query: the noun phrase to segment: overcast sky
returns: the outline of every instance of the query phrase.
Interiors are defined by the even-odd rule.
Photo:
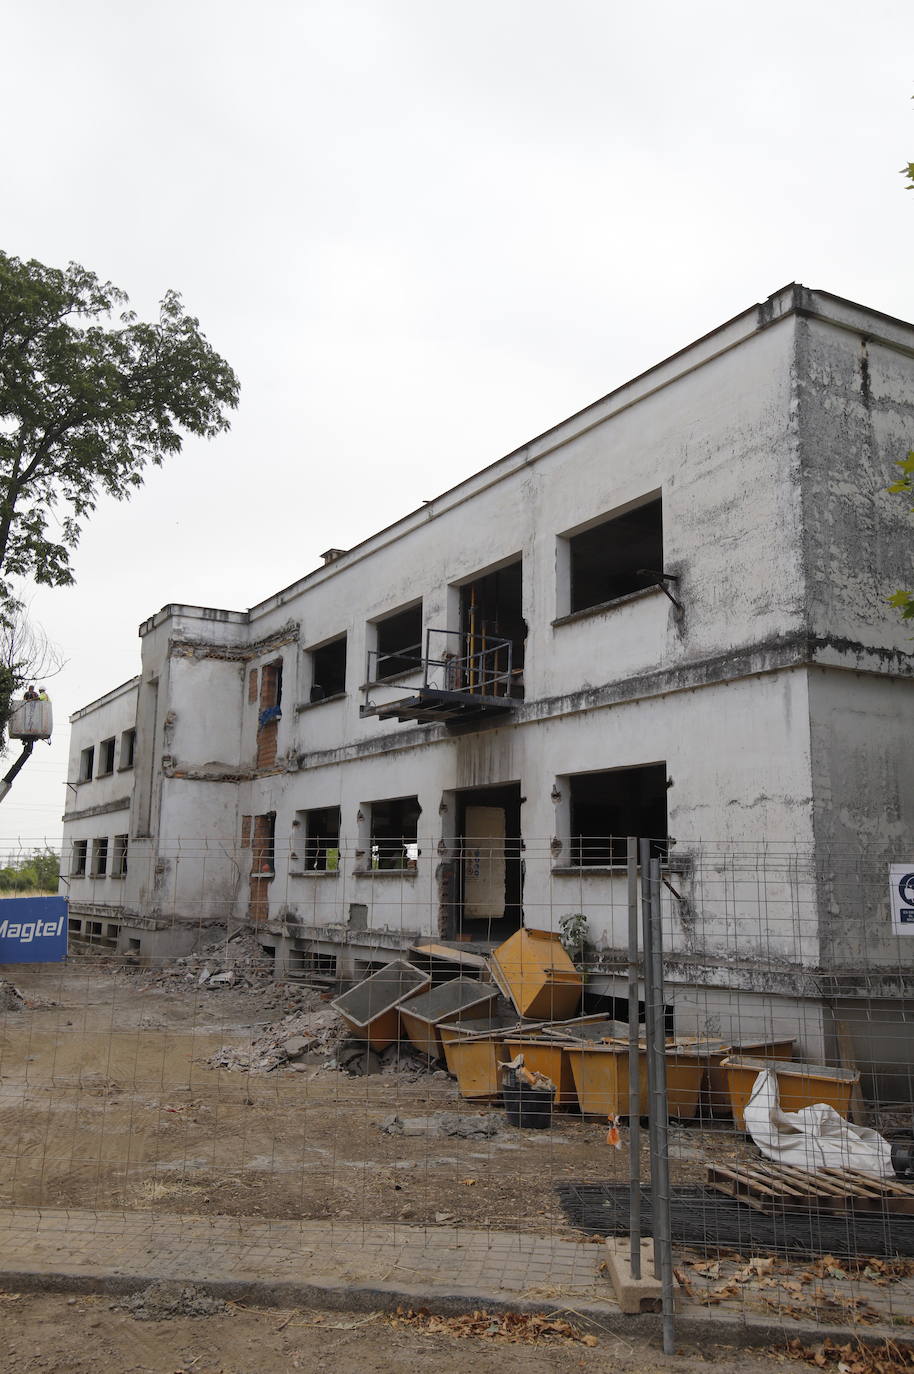
[[[914,5],[904,0],[768,0],[764,7],[676,0],[552,0],[327,0],[33,0],[4,8],[3,250],[58,266],[73,258],[124,288],[142,314],[174,287],[242,379],[242,400],[229,436],[189,443],[125,505],[104,501],[86,526],[75,560],[77,587],[34,594],[31,611],[68,660],[51,687],[58,729],[51,747],[41,744],[0,811],[0,841],[6,849],[60,835],[70,713],[139,670],[138,622],[171,600],[244,609],[314,568],[327,546],[348,547],[794,279],[914,320],[914,201],[898,170],[914,156]]]

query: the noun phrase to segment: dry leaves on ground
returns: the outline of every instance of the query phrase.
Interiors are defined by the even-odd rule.
[[[501,1342],[535,1344],[541,1341],[560,1342],[574,1342],[593,1347],[598,1344],[596,1336],[580,1330],[566,1320],[546,1314],[526,1314],[509,1312],[500,1314],[477,1310],[470,1314],[455,1316],[439,1316],[422,1309],[416,1310],[400,1307],[388,1319],[392,1327],[406,1326],[427,1333],[462,1338],[472,1337],[489,1339]]]
[[[897,1374],[914,1369],[914,1348],[887,1341],[871,1345],[860,1342],[836,1345],[827,1337],[820,1345],[810,1346],[797,1339],[790,1342],[786,1353],[791,1358],[811,1364],[820,1369],[835,1369],[840,1374]],[[777,1349],[776,1354],[784,1353]]]

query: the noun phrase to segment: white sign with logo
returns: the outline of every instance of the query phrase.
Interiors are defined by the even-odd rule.
[[[889,869],[890,883],[890,896],[893,932],[899,935],[914,934],[914,862],[904,864],[892,864]]]

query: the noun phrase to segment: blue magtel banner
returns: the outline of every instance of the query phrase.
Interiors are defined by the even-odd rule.
[[[40,963],[62,961],[67,955],[67,899],[62,896],[0,899],[0,963]]]

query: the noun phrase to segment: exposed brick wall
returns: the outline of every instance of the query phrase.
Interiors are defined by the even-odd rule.
[[[257,769],[274,767],[277,757],[278,721],[274,719],[260,728],[257,737],[256,765]]]
[[[250,847],[251,839],[252,817],[244,814],[241,818],[241,838],[240,843],[242,848]]]
[[[252,876],[250,880],[250,895],[248,913],[249,918],[255,922],[262,923],[268,919],[269,911],[269,894],[270,884],[268,879],[256,878]]]
[[[253,817],[252,874],[259,874],[266,871],[272,875],[274,860],[275,812]]]
[[[252,704],[258,701],[258,668],[253,668],[249,670],[248,681],[248,702]]]
[[[282,672],[282,659],[263,666],[261,673],[260,709],[264,710],[279,705],[281,700]]]

